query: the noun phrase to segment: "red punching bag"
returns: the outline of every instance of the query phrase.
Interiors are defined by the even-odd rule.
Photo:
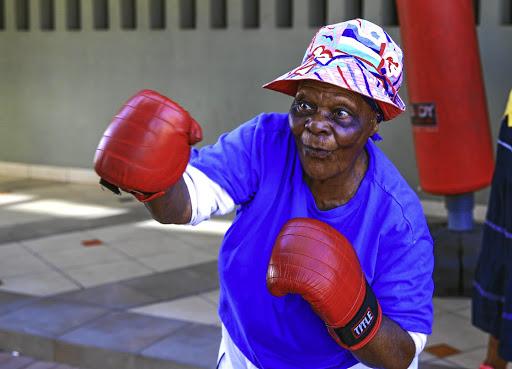
[[[413,133],[421,188],[426,192],[442,195],[454,195],[476,191],[490,185],[494,166],[494,158],[484,86],[479,53],[472,0],[432,0],[424,1],[396,0],[400,24],[409,99],[412,110]]]

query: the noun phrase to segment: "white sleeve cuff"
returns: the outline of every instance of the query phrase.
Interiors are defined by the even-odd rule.
[[[414,341],[416,352],[415,356],[419,356],[420,354],[423,350],[426,344],[427,340],[427,335],[422,333],[412,332],[408,331],[408,333]]]
[[[229,194],[220,186],[215,182],[208,178],[204,173],[188,164],[183,177],[188,189],[191,202],[192,212],[191,221],[187,224],[196,225],[205,220],[210,219],[211,215],[223,215],[232,211],[235,207],[235,203]]]

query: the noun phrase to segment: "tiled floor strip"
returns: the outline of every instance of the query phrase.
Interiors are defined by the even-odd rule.
[[[70,183],[0,176],[0,369],[14,368],[43,369],[122,369],[213,368],[220,338],[220,323],[216,310],[218,294],[217,255],[222,235],[231,219],[223,218],[196,228],[164,226],[152,221],[143,206],[127,195],[119,197],[102,191],[99,185]],[[471,325],[471,301],[469,297],[458,297],[445,294],[434,298],[435,323],[425,351],[420,356],[420,369],[463,368],[477,368],[485,353],[487,336]],[[438,258],[436,274],[445,285],[451,283],[461,250],[458,245],[470,245],[473,251],[478,245],[479,230],[466,235],[455,235],[440,231],[443,225],[443,206],[438,202],[424,202],[428,214],[435,215],[430,221],[432,232],[440,237],[436,253]],[[476,212],[481,219],[486,210],[480,206]],[[468,249],[464,249],[466,259],[475,257]],[[10,355],[12,351],[18,352],[19,356]]]

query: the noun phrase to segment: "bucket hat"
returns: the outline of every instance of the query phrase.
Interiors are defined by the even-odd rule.
[[[265,84],[263,88],[280,92],[294,97],[301,80],[317,80],[350,90],[375,100],[383,114],[383,121],[392,119],[405,111],[405,105],[398,94],[403,78],[403,53],[400,48],[382,28],[364,19],[355,19],[344,22],[325,26],[320,29],[312,40],[305,54],[301,65],[269,83]]]

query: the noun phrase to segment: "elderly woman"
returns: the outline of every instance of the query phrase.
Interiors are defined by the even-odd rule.
[[[433,244],[418,198],[375,143],[380,120],[389,120],[406,110],[398,94],[402,79],[402,52],[385,31],[368,21],[357,19],[321,28],[311,43],[300,66],[263,87],[290,95],[294,98],[289,114],[262,114],[220,137],[216,145],[190,150],[190,146],[201,139],[201,131],[197,123],[175,103],[152,91],[141,91],[123,107],[102,138],[95,157],[95,167],[104,185],[129,191],[145,204],[154,218],[163,223],[197,224],[215,215],[228,213],[238,205],[235,218],[223,241],[219,257],[220,294],[219,312],[223,325],[218,368],[309,368],[400,368],[415,367],[432,326]]]

